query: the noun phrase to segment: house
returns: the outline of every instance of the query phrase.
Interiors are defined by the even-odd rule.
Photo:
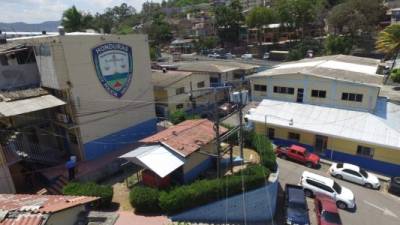
[[[152,171],[159,180],[173,180],[182,183],[187,183],[193,181],[208,169],[213,166],[213,157],[216,153],[214,123],[206,119],[200,119],[196,120],[187,120],[183,122],[141,140],[144,145],[120,157],[126,158],[143,167]],[[220,127],[219,133],[222,135],[228,131],[225,127]]]
[[[165,69],[163,70],[152,70],[152,82],[154,89],[154,93],[156,112],[157,116],[162,117],[168,117],[169,114],[177,110],[182,110],[186,111],[191,110],[195,110],[200,105],[204,105],[210,97],[209,95],[209,91],[195,91],[202,88],[206,88],[210,86],[208,77],[198,74],[194,74],[191,72],[185,72]],[[191,96],[191,91],[193,91]]]
[[[88,205],[100,199],[96,197],[78,196],[43,195],[1,194],[0,195],[0,225],[17,225],[21,224],[38,225],[72,225],[77,224],[77,222],[83,219],[82,217],[87,210]]]
[[[148,44],[146,35],[108,35],[93,33],[64,33],[62,30],[59,34],[11,39],[11,43],[18,43],[33,47],[40,78],[41,86],[66,103],[65,108],[57,112],[55,121],[60,127],[68,129],[62,135],[64,139],[64,144],[71,154],[76,156],[81,160],[91,160],[121,148],[127,143],[131,143],[155,132],[156,128],[156,122],[153,99],[153,88],[151,82],[151,74]]]
[[[42,166],[50,166],[65,162],[65,158],[69,155],[68,149],[64,148],[64,139],[60,138],[67,130],[54,123],[57,113],[64,109],[66,103],[48,91],[40,87],[40,79],[33,48],[29,46],[16,43],[5,43],[0,45],[0,161],[0,175],[5,178],[0,181],[0,193],[13,193],[31,189],[30,184],[26,182],[24,172],[34,170],[38,165]]]
[[[192,72],[194,74],[201,74],[209,77],[209,80],[211,87],[215,87],[223,85],[227,85],[231,84],[235,81],[242,80],[247,76],[256,72],[256,71],[259,66],[250,64],[236,62],[226,61],[196,61],[192,62],[181,62],[177,63],[177,70],[182,71]]]
[[[249,77],[252,88],[253,100],[260,101],[259,105],[251,112],[248,118],[254,125],[256,132],[267,135],[278,145],[299,144],[315,152],[328,159],[352,163],[373,171],[388,175],[398,174],[400,161],[400,106],[388,101],[388,99],[379,95],[383,80],[383,76],[376,73],[379,62],[377,60],[343,55],[336,55],[303,60],[282,64],[270,70],[264,71]]]
[[[193,52],[194,52],[194,40],[192,39],[177,39],[173,41],[172,41],[169,47],[170,51],[170,52],[174,53],[189,54]]]

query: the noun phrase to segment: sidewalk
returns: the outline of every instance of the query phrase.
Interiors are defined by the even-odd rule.
[[[137,215],[132,212],[126,211],[120,211],[119,213],[118,211],[119,216],[115,224],[116,225],[168,225],[172,224],[172,221],[167,218],[166,216],[150,216],[152,215],[147,216],[141,215]]]

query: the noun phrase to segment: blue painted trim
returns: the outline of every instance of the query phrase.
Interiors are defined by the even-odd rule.
[[[341,151],[326,149],[319,157],[333,161],[341,162],[345,162],[357,165],[365,169],[381,174],[389,176],[400,176],[400,165],[394,164],[373,159],[361,156],[340,152]],[[286,140],[282,139],[275,139],[272,140],[275,145],[288,146],[295,144],[306,148],[309,152],[314,152],[314,147],[309,145],[298,143],[295,141]]]
[[[119,150],[125,146],[136,142],[141,139],[150,135],[156,133],[156,128],[157,120],[158,119],[154,118],[141,123],[137,124],[136,125],[122,130],[84,144],[84,150],[85,160],[92,160],[102,156],[115,150]]]
[[[193,169],[189,171],[184,174],[184,183],[189,183],[195,180],[199,175],[213,166],[213,160],[211,156],[210,156],[198,165],[193,168]]]

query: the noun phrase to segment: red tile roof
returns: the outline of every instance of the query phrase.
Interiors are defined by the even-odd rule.
[[[73,207],[89,203],[99,199],[98,197],[78,196],[49,195],[37,195],[15,194],[0,194],[0,210],[11,211],[25,212],[44,213],[52,213],[56,212]]]
[[[142,143],[151,144],[160,142],[164,144],[186,157],[199,149],[203,146],[209,143],[215,139],[214,123],[207,119],[200,119],[198,120],[187,120],[160,132],[156,133],[156,134],[141,140]],[[220,127],[220,134],[226,133],[229,130],[221,126]]]
[[[43,215],[39,214],[33,214],[35,215],[29,214],[25,214],[27,215],[19,215],[15,218],[5,218],[4,220],[0,221],[0,225],[42,225],[44,221],[44,219]]]

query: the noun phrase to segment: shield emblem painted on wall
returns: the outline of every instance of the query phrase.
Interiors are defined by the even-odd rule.
[[[131,82],[133,74],[133,64],[132,51],[131,47],[124,44],[118,43],[106,43],[96,47],[92,49],[92,57],[97,75],[102,85],[108,93],[118,98],[122,97],[126,92]]]

